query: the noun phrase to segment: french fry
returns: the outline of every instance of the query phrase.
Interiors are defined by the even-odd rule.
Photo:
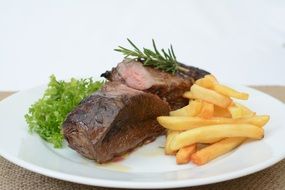
[[[234,103],[233,105],[229,106],[229,108],[228,109],[231,114],[232,118],[236,118],[247,117],[251,117],[255,115],[256,113],[252,111],[248,108],[247,107],[242,105],[238,103]]]
[[[247,107],[239,103],[235,102],[234,104],[238,107],[239,107],[243,110],[244,116],[250,116],[248,117],[253,116],[256,114],[256,113],[251,110]]]
[[[202,143],[204,144],[212,144],[224,139],[226,138],[215,138],[217,139],[212,139],[206,140]]]
[[[222,117],[231,118],[232,116],[229,110],[229,109],[222,108],[218,106],[214,106],[214,117]]]
[[[269,121],[270,117],[267,115],[258,115],[245,106],[235,102],[230,98],[235,98],[243,100],[247,100],[249,96],[247,93],[240,92],[227,86],[220,84],[213,75],[207,75],[196,81],[189,91],[183,94],[184,97],[190,99],[189,105],[177,110],[170,112],[170,116],[161,116],[157,118],[158,123],[168,130],[168,131],[165,149],[166,154],[176,155],[176,160],[177,164],[183,164],[188,163],[191,159],[195,164],[200,165],[205,164],[219,156],[225,154],[241,144],[248,138],[259,139],[263,138],[264,133],[263,126]]]
[[[198,117],[188,117],[178,116],[180,117],[174,116],[160,116],[156,119],[159,123],[159,124],[168,129],[180,131],[182,131],[196,128],[209,125],[226,124],[246,124],[246,123],[258,126],[264,126],[269,120],[269,116],[267,115],[262,115],[260,116],[246,117],[234,119],[231,118],[215,117],[209,119],[205,119]]]
[[[202,165],[207,163],[212,160],[232,150],[244,142],[247,138],[243,137],[233,137],[229,138],[226,138],[215,143],[207,147],[200,150],[191,156],[191,158],[192,162],[198,165]]]
[[[199,113],[200,113],[202,106],[202,101],[198,100],[192,100],[189,104],[191,112],[189,116],[195,116]]]
[[[226,108],[230,105],[231,105],[232,101],[229,97],[222,95],[212,90],[202,87],[201,87],[198,85],[194,84],[193,86],[192,84],[191,90],[190,92],[186,92],[183,96],[187,98],[193,98],[203,100],[205,101],[221,107]]]
[[[181,108],[170,112],[169,115],[172,116],[190,116],[190,105],[188,105],[186,106]]]
[[[227,86],[219,84],[214,84],[213,90],[214,90],[219,93],[226,96],[235,98],[243,100],[247,100],[249,96],[249,94],[241,92],[239,92]]]
[[[176,153],[176,151],[172,151],[170,148],[170,144],[174,137],[180,133],[179,131],[167,130],[166,140],[165,144],[165,148],[164,148],[166,156],[167,155],[175,155]]]
[[[214,105],[207,102],[203,101],[201,110],[199,114],[197,115],[200,117],[206,119],[212,118],[214,114]]]
[[[208,77],[205,77],[209,75],[207,75],[203,78],[199,79],[194,83],[202,87],[212,89],[214,88],[215,82],[212,78]]]
[[[206,78],[212,81],[212,83],[216,84],[217,82],[218,84],[218,81],[214,75],[208,74],[210,75],[207,75],[203,78]]]
[[[232,105],[228,107],[229,113],[230,111],[231,116],[233,119],[242,118],[243,116],[243,112],[241,108],[236,106],[237,105]]]
[[[202,102],[198,100],[191,100],[189,104],[189,105],[186,106],[177,110],[173,111],[170,112],[170,116],[195,116],[199,113],[200,113],[201,108],[202,106]]]
[[[165,116],[160,116],[156,119],[159,123],[159,124],[168,129],[180,131],[187,130],[206,125],[210,125],[214,122],[210,122],[207,120],[203,119],[199,117],[183,117]]]
[[[244,142],[247,138],[241,137],[235,137],[231,138],[227,138],[211,145],[196,152],[197,153],[192,154],[191,159],[192,162],[198,165],[202,165],[207,163],[212,160],[232,150]]]
[[[190,99],[189,102],[190,104],[192,100],[195,99],[195,98],[192,92],[190,91],[188,91],[184,93],[183,96],[184,97]]]
[[[198,165],[202,165],[207,163],[212,160],[232,150],[244,142],[247,138],[241,137],[233,137],[229,138],[226,138],[215,143],[207,147],[200,150],[191,156],[191,158],[192,162]],[[269,119],[269,115],[267,118],[267,122]],[[263,126],[258,126],[261,127]]]
[[[196,152],[196,146],[197,148],[196,144],[191,145],[186,147],[184,147],[178,150],[178,152],[176,154],[176,163],[179,164],[185,164],[189,162],[191,158],[191,155]]]
[[[226,96],[235,98],[245,100],[247,100],[249,96],[247,93],[239,92],[227,86],[219,84],[215,77],[212,75],[207,75],[202,78],[197,80],[195,83],[196,84],[202,87],[206,88],[211,89],[221,94]]]
[[[231,137],[246,137],[254,139],[259,139],[263,138],[264,133],[263,128],[258,127],[254,125],[248,124],[223,124],[221,125],[214,125],[197,128],[183,132],[174,137],[170,143],[170,150],[174,151],[186,146],[191,145],[197,143],[203,143],[212,139]]]

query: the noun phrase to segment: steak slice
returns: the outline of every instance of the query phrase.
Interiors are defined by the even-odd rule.
[[[163,115],[168,115],[170,110],[168,103],[162,100],[156,95],[137,90],[129,87],[118,82],[108,82],[101,89],[84,100],[69,114],[63,124],[63,133],[65,138],[68,142],[70,147],[87,158],[95,160],[100,163],[108,162],[117,156],[122,155],[141,145],[154,139],[166,131],[156,122],[156,117]]]
[[[158,95],[162,99],[166,101],[170,104],[171,110],[174,110],[182,107],[188,104],[189,100],[182,97],[184,92],[190,89],[194,81],[204,76],[209,73],[203,70],[193,67],[180,64],[184,71],[177,72],[176,75],[170,74],[154,68],[145,66],[140,62],[134,60],[126,59],[120,63],[114,68],[110,71],[105,72],[101,75],[110,81],[117,81],[130,87],[131,88],[147,92]]]

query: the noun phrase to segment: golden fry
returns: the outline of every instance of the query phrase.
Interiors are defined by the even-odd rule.
[[[201,110],[199,114],[197,115],[200,117],[206,119],[212,118],[214,114],[214,105],[207,102],[205,102],[203,101]]]
[[[196,146],[197,148],[196,144],[191,145],[186,147],[184,147],[178,150],[178,152],[176,154],[176,163],[179,164],[185,164],[189,162],[191,158],[191,155],[196,152]]]
[[[270,117],[269,115],[258,115],[260,116],[247,117],[235,119],[236,122],[239,123],[247,123],[261,127],[262,127],[269,121]]]
[[[164,148],[166,156],[167,155],[175,155],[176,151],[172,151],[170,148],[170,144],[174,137],[180,133],[179,131],[167,130],[166,140],[165,144],[165,148]]]
[[[193,99],[196,99],[191,91],[186,91],[183,95],[183,97],[190,99],[189,104],[190,104]]]
[[[235,98],[243,100],[247,100],[249,96],[247,93],[241,92],[219,83],[213,75],[206,75],[194,83],[189,91],[183,94],[184,97],[190,99],[189,105],[174,111],[170,111],[170,116],[161,116],[157,118],[157,122],[168,130],[165,147],[165,154],[176,155],[176,160],[177,164],[185,164],[192,160],[194,164],[201,165],[205,164],[221,155],[225,154],[241,144],[248,138],[259,139],[263,138],[264,133],[263,126],[269,121],[270,117],[267,115],[256,116],[258,115],[245,106],[235,102],[230,98]]]
[[[228,107],[229,113],[230,111],[231,116],[233,119],[242,118],[243,116],[243,112],[241,108],[234,105],[232,105]]]
[[[186,106],[177,110],[173,111],[170,112],[170,116],[195,116],[199,113],[200,113],[201,108],[202,106],[202,102],[198,100],[191,100],[189,104],[189,105]]]
[[[247,100],[249,96],[249,94],[241,92],[239,92],[227,86],[219,84],[215,84],[213,88],[213,90],[214,90],[219,93],[226,96],[235,98],[243,100]]]
[[[250,110],[250,109],[243,105],[236,103],[232,104],[234,105],[229,106],[228,110],[230,111],[232,118],[236,118],[247,117],[251,117],[255,115],[256,113]]]
[[[231,97],[244,100],[247,100],[249,96],[247,93],[239,92],[227,86],[219,84],[215,77],[212,75],[207,75],[202,78],[196,81],[195,84],[196,84],[202,87],[206,88],[211,89],[225,96]]]
[[[212,90],[202,87],[201,87],[198,85],[194,84],[193,86],[192,84],[191,90],[190,92],[186,92],[183,96],[187,98],[193,98],[203,100],[205,101],[221,107],[226,108],[230,105],[231,105],[232,101],[230,98],[220,94]]]
[[[193,100],[189,103],[190,111],[190,115],[188,116],[195,116],[199,114],[197,113],[200,113],[202,106],[202,101],[198,100]]]
[[[202,87],[206,88],[213,89],[213,88],[215,84],[215,83],[211,78],[207,77],[207,78],[206,77],[199,79],[194,83]]]
[[[222,140],[226,138],[215,138],[217,139],[212,139],[206,140],[202,143],[204,144],[212,144]]]
[[[255,139],[259,139],[263,138],[264,133],[263,128],[258,127],[254,125],[248,124],[224,124],[220,125],[213,125],[197,128],[183,132],[173,138],[170,144],[170,149],[174,151],[186,146],[191,145],[197,143],[203,143],[210,140],[214,139],[230,137],[246,137]]]
[[[190,106],[188,105],[186,106],[181,108],[170,112],[169,115],[172,116],[190,116]]]
[[[239,107],[243,110],[244,116],[250,116],[248,117],[253,116],[256,114],[256,113],[251,110],[247,107],[239,103],[235,102],[234,104],[238,107]]]
[[[210,74],[211,75],[207,75],[203,78],[206,78],[212,81],[212,83],[216,84],[217,82],[218,84],[218,81],[215,76]]]
[[[238,146],[244,142],[247,138],[241,137],[234,137],[232,138],[227,138],[211,145],[196,152],[197,153],[192,154],[191,159],[192,162],[198,165],[202,165],[207,163],[212,160],[230,151]]]
[[[220,106],[214,106],[214,117],[223,117],[230,118],[232,117],[230,111],[228,109],[219,107]]]
[[[209,125],[226,124],[246,124],[246,123],[258,126],[264,126],[269,120],[269,116],[267,115],[260,115],[262,116],[257,116],[240,118],[236,119],[219,117],[214,117],[209,119],[205,119],[198,117],[190,117],[178,116],[180,117],[174,116],[160,116],[156,119],[159,123],[159,124],[168,129],[180,131],[192,129]]]

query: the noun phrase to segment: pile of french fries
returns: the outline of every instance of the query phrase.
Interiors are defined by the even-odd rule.
[[[170,116],[161,116],[157,118],[158,122],[167,129],[167,134],[165,148],[165,154],[170,155],[175,155],[177,164],[185,164],[191,161],[195,164],[199,165],[203,165],[220,156],[232,150],[237,147],[249,138],[259,140],[264,137],[264,133],[263,126],[269,121],[270,117],[267,115],[258,115],[245,106],[236,102],[234,102],[232,98],[243,100],[247,100],[249,96],[247,93],[239,92],[227,86],[220,84],[213,75],[206,75],[205,77],[198,80],[195,83],[188,92],[185,92],[184,97],[190,99],[189,105],[177,110],[170,112]]]

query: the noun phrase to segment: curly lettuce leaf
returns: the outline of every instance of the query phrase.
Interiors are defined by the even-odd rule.
[[[55,75],[51,75],[48,87],[44,93],[43,97],[41,98],[30,107],[28,112],[25,116],[26,121],[28,124],[30,132],[35,132],[42,138],[48,142],[52,143],[56,149],[62,147],[64,137],[63,136],[61,128],[62,124],[66,117],[68,113],[72,111],[82,100],[96,91],[101,88],[105,81],[95,81],[91,78],[83,79],[78,80],[73,78],[68,82],[56,79]]]

